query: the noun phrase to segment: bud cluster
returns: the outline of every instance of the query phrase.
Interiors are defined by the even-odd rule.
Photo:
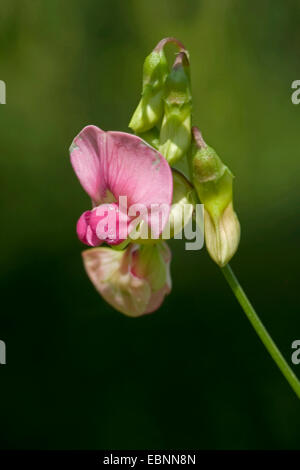
[[[180,42],[173,38],[166,38],[159,42],[153,51],[145,59],[143,71],[143,83],[142,96],[130,122],[129,127],[164,156],[170,165],[182,171],[189,179],[200,201],[204,206],[204,233],[207,250],[214,261],[222,267],[226,265],[237,250],[240,237],[240,225],[236,214],[233,208],[233,175],[227,166],[223,163],[214,150],[205,143],[198,128],[192,125],[192,100],[190,74],[190,64],[188,52]],[[165,46],[170,43],[175,44],[179,49],[174,62],[170,70],[164,50]],[[175,193],[172,200],[176,199]]]
[[[187,154],[191,141],[191,124],[192,100],[190,83],[189,60],[188,53],[182,44],[173,38],[167,38],[162,40],[150,54],[145,59],[143,70],[143,86],[141,98],[128,126],[151,145],[158,149],[168,162],[172,166]],[[164,50],[165,45],[173,43],[180,49],[170,71]]]

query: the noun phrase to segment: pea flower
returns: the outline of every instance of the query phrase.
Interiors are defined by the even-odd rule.
[[[166,160],[158,151],[151,147],[139,137],[121,132],[105,132],[95,126],[86,126],[74,140],[70,148],[71,162],[75,172],[82,186],[92,200],[92,209],[84,212],[79,219],[77,225],[77,233],[80,240],[90,246],[98,246],[105,241],[111,245],[118,245],[128,238],[128,232],[141,205],[146,211],[145,218],[156,238],[160,235],[168,219],[172,200],[173,187],[171,170]],[[158,225],[158,218],[153,216],[155,207],[160,210],[161,218]],[[126,197],[126,206],[120,205],[120,199]],[[127,211],[131,207],[136,207],[136,211]]]
[[[82,186],[92,200],[92,209],[84,212],[77,221],[77,233],[80,240],[93,248],[83,252],[83,260],[86,271],[94,286],[107,302],[124,314],[135,317],[156,310],[171,289],[171,280],[169,270],[171,255],[169,248],[159,237],[169,218],[173,193],[173,178],[171,169],[163,156],[139,137],[121,132],[105,132],[95,126],[86,126],[74,140],[70,148],[71,162],[75,172]],[[132,242],[129,236],[135,212],[129,212],[136,205],[139,213],[142,208],[146,209],[146,218],[139,222],[149,226],[156,240],[148,240],[149,244],[141,245]],[[118,245],[115,249],[108,247],[99,247],[104,241],[110,245]],[[121,249],[123,240],[128,245],[126,249]],[[159,221],[154,207],[160,209]],[[119,203],[125,196],[127,205]]]
[[[168,245],[164,242],[148,245],[143,245],[131,244],[124,250],[115,250],[108,247],[99,247],[86,250],[82,253],[85,269],[91,281],[96,289],[111,306],[128,316],[135,317],[152,312],[159,308],[165,297],[171,290],[171,280],[169,268],[171,257],[171,253]]]

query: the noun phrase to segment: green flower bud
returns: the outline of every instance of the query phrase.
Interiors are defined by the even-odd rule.
[[[192,102],[190,85],[189,64],[187,53],[182,50],[177,56],[171,72],[166,81],[165,87],[164,108],[164,115],[160,135],[160,145],[159,149],[163,156],[166,158],[170,165],[174,165],[179,160],[186,154],[190,146],[191,140],[191,122]]]
[[[135,133],[142,133],[147,131],[153,127],[161,121],[163,114],[163,104],[164,84],[169,72],[168,63],[164,53],[163,48],[156,48],[146,57],[143,68],[143,87],[141,99],[130,121],[129,126]]]
[[[236,252],[240,238],[240,225],[233,208],[233,175],[229,169],[221,160],[216,153],[214,149],[206,145],[198,129],[193,127],[194,142],[191,152],[191,165],[194,185],[200,199],[204,206],[205,238],[207,248],[210,255],[215,262],[220,266],[225,266]]]

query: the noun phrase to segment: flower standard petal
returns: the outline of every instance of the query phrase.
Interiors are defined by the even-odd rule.
[[[147,216],[147,223],[151,228],[154,238],[158,238],[168,220],[173,191],[173,185],[171,169],[163,156],[139,137],[121,132],[105,132],[94,126],[88,126],[75,138],[71,148],[71,161],[74,169],[83,187],[92,199],[93,205],[97,206],[104,202],[117,202],[120,197],[126,197],[128,206],[133,206],[139,204],[144,206]]]
[[[70,148],[71,163],[76,174],[83,188],[91,198],[94,204],[96,205],[100,203],[106,189],[105,178],[101,170],[101,161],[104,157],[106,150],[106,133],[97,127],[95,126],[87,126],[76,136]]]
[[[105,164],[103,171],[107,178],[107,185],[117,199],[121,196],[127,196],[128,206],[136,204],[143,204],[149,212],[148,223],[152,226],[151,207],[155,206],[161,209],[161,214],[162,220],[159,228],[156,232],[160,233],[168,219],[172,200],[173,188],[172,172],[166,160],[158,151],[151,147],[139,137],[125,133],[119,132],[108,132],[107,143],[107,150]]]

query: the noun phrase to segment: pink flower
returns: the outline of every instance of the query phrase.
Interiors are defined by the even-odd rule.
[[[82,253],[84,265],[87,273],[91,281],[97,290],[109,304],[119,311],[131,317],[137,317],[154,311],[160,306],[164,299],[165,295],[169,293],[171,289],[171,281],[169,269],[171,257],[171,253],[165,241],[151,245],[136,245],[131,244],[126,250],[115,250],[108,247],[95,248],[87,250]]]
[[[155,222],[156,238],[160,233],[168,220],[173,190],[171,169],[163,156],[137,136],[121,132],[105,132],[95,126],[86,126],[74,140],[70,149],[72,166],[82,186],[87,193],[91,197],[93,208],[83,213],[77,222],[77,233],[80,240],[84,243],[91,246],[99,246],[104,240],[110,245],[118,244],[128,237],[128,228],[135,217],[129,216],[127,210],[119,205],[120,196],[127,196],[127,207],[135,205],[143,205],[147,212],[147,224],[152,228]],[[159,226],[157,228],[157,218],[153,217],[150,211],[153,206],[164,208]]]

